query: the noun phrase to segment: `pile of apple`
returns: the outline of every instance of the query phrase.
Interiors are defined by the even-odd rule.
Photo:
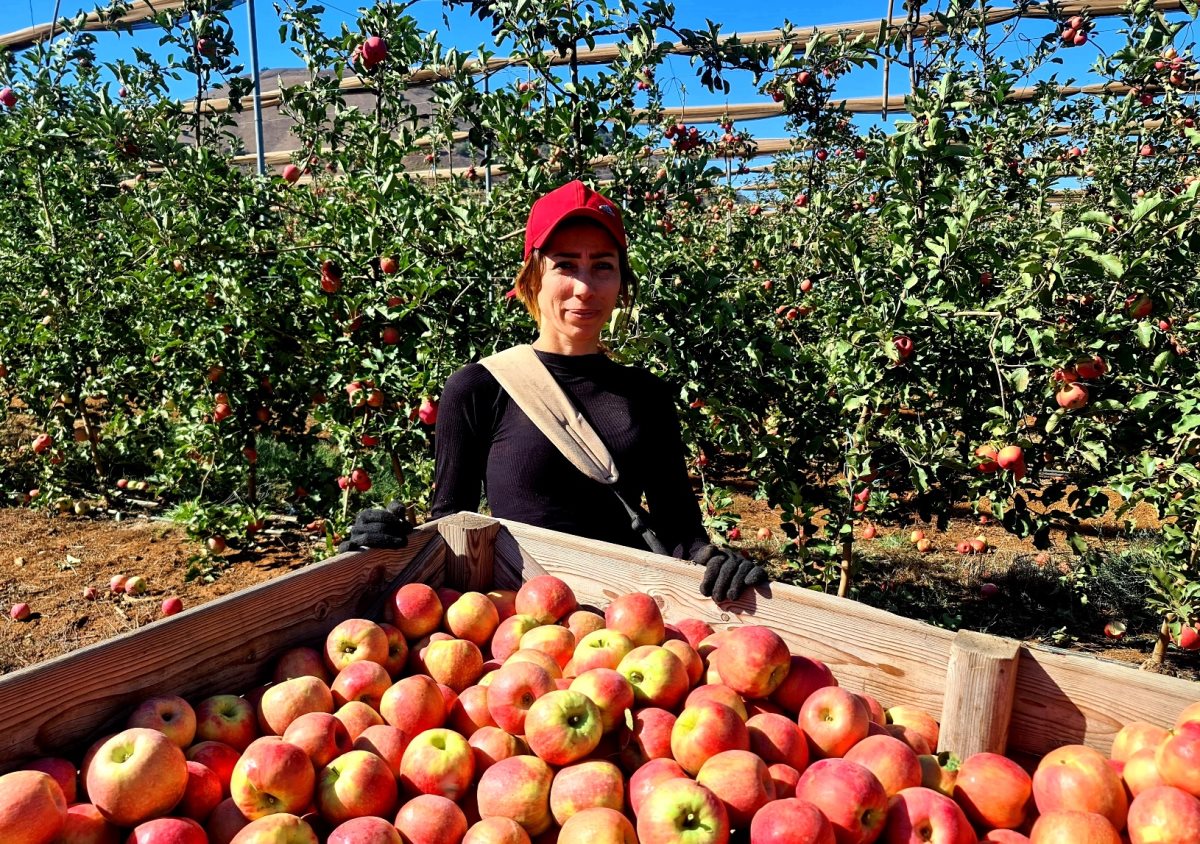
[[[514,592],[462,593],[409,583],[392,594],[387,623],[348,619],[329,632],[322,652],[302,646],[281,655],[269,683],[243,696],[222,693],[191,704],[173,695],[147,699],[129,716],[126,730],[97,739],[79,764],[47,757],[0,778],[0,840],[6,844],[446,844],[707,844],[737,840],[761,844],[814,844],[1032,842],[1036,844],[1200,844],[1200,703],[1187,708],[1171,731],[1139,721],[1117,734],[1111,758],[1082,745],[1061,746],[1028,770],[1002,754],[978,753],[960,761],[938,750],[938,725],[929,714],[841,689],[826,664],[791,652],[777,634],[764,626],[742,625],[717,632],[694,618],[666,625],[654,598],[641,592],[622,595],[600,613],[583,610],[564,581],[544,574]]]

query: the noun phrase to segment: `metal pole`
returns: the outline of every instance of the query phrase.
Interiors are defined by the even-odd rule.
[[[257,172],[261,176],[265,174],[265,162],[263,144],[262,114],[260,76],[258,57],[254,0],[247,0],[247,7],[250,47],[250,56],[253,85],[253,98],[254,126],[256,145]]]
[[[490,139],[485,141],[484,156],[486,162],[484,176],[485,195],[490,199],[491,186],[491,148]],[[490,74],[485,71],[483,78],[483,90],[486,98],[489,93],[489,82]]]

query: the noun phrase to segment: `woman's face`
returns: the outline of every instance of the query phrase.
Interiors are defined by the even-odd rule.
[[[583,221],[570,221],[558,227],[543,247],[543,272],[537,300],[540,316],[538,346],[544,350],[566,354],[585,354],[597,351],[602,330],[609,320],[620,295],[621,277],[618,245],[611,235],[599,225]]]

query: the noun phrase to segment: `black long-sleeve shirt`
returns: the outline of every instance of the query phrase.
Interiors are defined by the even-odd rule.
[[[646,549],[646,544],[612,491],[582,474],[551,443],[481,364],[471,363],[454,373],[447,381],[440,401],[435,437],[435,488],[431,514],[434,518],[479,508],[481,490],[495,516],[586,537]],[[709,541],[688,478],[678,418],[666,384],[643,369],[619,365],[602,354],[562,355],[536,351],[539,358],[608,447],[619,472],[618,487],[628,502],[645,500],[654,530],[667,549],[688,558]]]

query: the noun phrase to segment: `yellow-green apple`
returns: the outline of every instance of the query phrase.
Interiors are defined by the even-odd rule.
[[[898,724],[888,724],[881,726],[871,721],[869,735],[880,734],[889,735],[903,742],[919,755],[931,755],[935,753],[935,748],[930,745],[922,733],[909,726]]]
[[[635,816],[639,813],[641,805],[647,796],[653,792],[660,784],[668,780],[678,778],[687,778],[687,772],[672,758],[656,758],[648,761],[637,769],[629,779],[629,800],[630,806]]]
[[[367,728],[386,723],[377,709],[361,701],[349,701],[337,709],[333,714],[345,726],[352,741],[357,739]]]
[[[313,712],[301,716],[291,723],[282,736],[284,740],[304,750],[311,760],[314,768],[319,770],[335,758],[350,750],[353,743],[348,731],[343,723],[332,714]]]
[[[467,818],[460,807],[452,800],[436,794],[421,794],[407,801],[400,809],[395,819],[395,826],[405,844],[447,844],[451,842],[460,842],[468,828]]]
[[[1124,761],[1121,776],[1130,793],[1134,797],[1138,796],[1143,791],[1166,784],[1158,770],[1156,760],[1156,747],[1145,747],[1136,751]]]
[[[1030,834],[1031,844],[1121,844],[1121,837],[1118,831],[1103,814],[1074,810],[1057,810],[1041,814],[1034,823]]]
[[[519,649],[507,658],[504,664],[506,665],[518,662],[527,662],[540,666],[553,679],[560,679],[562,675],[562,670],[555,659],[542,651],[530,649]]]
[[[957,756],[950,752],[943,752],[938,754],[922,754],[918,756],[922,772],[921,785],[952,797],[956,785],[959,767],[961,762]]]
[[[594,668],[606,668],[615,670],[622,660],[634,647],[633,642],[622,633],[605,629],[595,631],[586,635],[576,644],[570,664],[576,677]]]
[[[327,667],[336,674],[352,662],[364,660],[374,662],[382,665],[388,660],[389,646],[386,633],[375,623],[365,619],[351,618],[337,624],[327,635],[325,646],[325,657]]]
[[[398,680],[385,692],[380,702],[380,714],[389,725],[403,730],[411,736],[428,729],[443,726],[446,716],[444,698],[435,681],[426,675],[414,675]]]
[[[425,655],[429,647],[433,642],[454,639],[450,634],[438,630],[421,639],[416,641],[411,645],[405,671],[407,674],[427,673],[424,661]]]
[[[530,838],[522,826],[510,818],[497,816],[480,820],[470,827],[466,835],[462,840],[462,844],[530,844]]]
[[[379,626],[384,632],[388,642],[388,655],[383,665],[390,677],[395,678],[399,676],[407,663],[409,647],[406,639],[400,629],[389,623],[379,623]]]
[[[373,753],[362,750],[350,750],[325,765],[317,776],[315,803],[321,817],[334,826],[352,818],[371,815],[386,816],[395,810],[398,793],[396,779],[385,761]]]
[[[493,602],[497,609],[501,623],[502,622],[516,613],[515,604],[516,594],[516,590],[492,590],[486,593],[488,598]]]
[[[285,681],[267,688],[259,701],[258,716],[259,725],[265,735],[281,736],[291,722],[302,715],[311,712],[333,713],[334,707],[332,694],[328,686],[318,678],[304,676]]]
[[[980,840],[981,844],[1031,844],[1030,839],[1025,835],[1016,831],[999,829],[988,831]]]
[[[234,748],[221,742],[211,741],[204,741],[193,745],[185,751],[186,761],[192,761],[202,764],[216,775],[221,786],[223,798],[227,798],[230,793],[229,789],[233,770],[241,754]]]
[[[594,807],[572,815],[562,827],[558,837],[559,841],[575,844],[639,844],[634,828],[628,819],[618,810],[606,807]]]
[[[558,625],[543,625],[526,632],[519,641],[519,650],[530,649],[540,651],[548,655],[556,662],[560,669],[571,659],[576,646],[575,636],[568,628]]]
[[[805,700],[817,689],[830,686],[836,686],[837,682],[827,665],[818,660],[799,655],[791,655],[789,661],[789,669],[783,681],[771,696],[772,701],[782,707],[785,711],[794,715],[798,714]]]
[[[541,666],[528,662],[507,663],[496,672],[488,688],[487,701],[489,713],[498,726],[515,735],[524,735],[526,714],[535,701],[543,695],[555,689],[554,680]]]
[[[331,679],[331,675],[320,652],[313,648],[307,647],[296,647],[284,652],[279,659],[272,677],[273,683],[277,684],[289,679],[304,676],[312,676],[328,684]]]
[[[433,679],[439,683],[443,683],[453,689],[456,693],[476,683],[482,673],[483,659],[479,647],[472,642],[464,639],[451,639],[431,642],[424,655],[425,669]]]
[[[472,750],[476,771],[481,773],[500,760],[527,753],[528,748],[523,739],[513,735],[496,726],[484,726],[475,731],[467,740]]]
[[[866,693],[858,693],[857,695],[863,702],[866,706],[872,723],[880,725],[884,725],[887,723],[885,710],[875,697]]]
[[[400,832],[393,823],[380,817],[366,816],[347,820],[331,831],[326,844],[403,844]]]
[[[339,671],[330,687],[335,707],[340,707],[349,701],[362,701],[377,710],[383,694],[392,684],[392,680],[385,667],[375,661],[361,660],[350,663]]]
[[[681,640],[665,640],[662,646],[677,656],[683,664],[687,672],[689,687],[699,682],[705,673],[705,666],[698,653],[687,643]]]
[[[186,761],[188,779],[184,794],[179,803],[171,810],[174,815],[194,820],[203,823],[224,797],[222,784],[216,773],[200,762]]]
[[[698,703],[704,700],[713,700],[728,706],[740,715],[743,721],[749,719],[749,713],[745,702],[741,696],[723,683],[709,683],[693,688],[686,697],[684,703],[685,707]]]
[[[1124,828],[1128,805],[1126,792],[1120,777],[1100,752],[1082,745],[1067,745],[1051,751],[1039,762],[1032,779],[1033,796],[1038,810],[1042,815],[1069,810],[1086,813],[1091,812],[1103,815],[1117,831]]]
[[[711,626],[703,620],[692,618],[686,618],[666,626],[669,636],[672,629],[677,630],[684,640],[692,647],[698,651],[700,642],[715,632]]]
[[[752,752],[744,750],[727,750],[714,755],[705,762],[696,776],[696,782],[712,791],[725,805],[731,827],[739,830],[748,828],[755,813],[762,807],[776,798],[774,783],[764,761]]]
[[[392,617],[388,620],[398,628],[409,641],[419,639],[437,630],[443,619],[443,606],[434,589],[423,583],[411,583],[400,586],[393,592],[390,608]]]
[[[796,789],[796,797],[812,803],[825,814],[833,826],[838,844],[862,844],[876,840],[882,833],[887,816],[888,798],[882,785],[872,773],[860,765],[840,758],[818,760],[802,773]]]
[[[194,742],[217,741],[230,746],[239,751],[244,750],[259,734],[254,708],[248,701],[235,695],[222,694],[205,698],[195,707],[196,727]]]
[[[806,737],[795,722],[783,715],[768,713],[763,713],[749,718],[746,723],[750,744],[750,750],[762,758],[767,765],[779,763],[788,765],[801,772],[808,766],[809,755]]]
[[[917,786],[900,790],[889,802],[883,840],[889,844],[923,844],[928,841],[934,844],[977,844],[977,835],[961,808],[954,800],[931,789]]]
[[[401,777],[401,765],[404,752],[411,738],[401,729],[384,724],[368,726],[353,742],[352,749],[371,752],[383,759],[397,780]]]
[[[278,737],[266,736],[255,740],[243,753],[234,769],[230,786],[231,796],[244,817],[252,821],[274,813],[299,813],[312,802],[315,782],[315,772],[308,755],[300,748]]]
[[[568,616],[565,622],[568,630],[574,635],[576,642],[580,641],[587,635],[598,630],[605,628],[605,621],[603,616],[590,610],[577,610]]]
[[[866,707],[856,695],[838,686],[829,686],[815,690],[805,701],[800,710],[797,722],[810,742],[810,755],[820,758],[841,758],[852,747],[868,735],[870,720]]]
[[[0,777],[0,840],[8,844],[51,844],[63,830],[67,821],[67,803],[61,788],[52,776],[42,771],[26,771],[14,771]]]
[[[291,813],[277,813],[253,820],[239,831],[230,844],[319,844],[318,838],[312,828],[306,821]]]
[[[659,605],[653,597],[643,592],[634,592],[620,595],[605,608],[605,628],[625,634],[635,646],[661,645],[665,638],[665,625]]]
[[[747,625],[730,629],[713,659],[723,682],[745,698],[767,698],[780,687],[790,669],[790,653],[785,642],[775,631],[763,625]]]
[[[210,844],[229,844],[240,830],[251,822],[241,812],[233,798],[225,798],[212,812],[206,822],[206,832],[209,838]]]
[[[1123,725],[1114,738],[1110,752],[1110,758],[1115,761],[1124,762],[1139,750],[1149,747],[1156,748],[1167,736],[1167,730],[1157,725],[1143,721],[1135,721]]]
[[[472,685],[461,691],[448,714],[445,724],[468,739],[478,728],[485,726],[495,726],[495,722],[487,708],[487,699],[488,687],[480,685]]]
[[[768,771],[775,786],[777,795],[794,794],[801,772],[792,766],[782,763],[775,763],[768,766]]]
[[[641,811],[637,817],[636,831],[640,844],[724,844],[730,840],[730,825],[727,811],[721,800],[708,789],[690,779],[679,778],[665,781],[643,801]]]
[[[519,643],[524,634],[542,624],[534,615],[520,614],[514,614],[500,622],[490,642],[490,652],[493,659],[503,662],[519,649]]]
[[[486,645],[494,634],[500,622],[499,613],[493,601],[484,594],[476,591],[468,591],[445,610],[445,626],[455,637],[468,640],[480,647]]]
[[[749,751],[750,741],[747,725],[733,709],[713,700],[704,700],[684,708],[673,725],[670,741],[671,755],[688,773],[695,776],[708,759],[721,752],[731,750]]]
[[[1128,814],[1128,833],[1131,844],[1163,844],[1168,841],[1177,844],[1200,844],[1200,800],[1182,790],[1169,786],[1161,786],[1148,789],[1135,797],[1130,806]]]
[[[683,699],[689,688],[686,668],[676,655],[658,645],[644,645],[636,647],[621,660],[616,670],[624,676],[634,689],[635,699],[639,705],[674,709]]]
[[[888,725],[897,725],[909,728],[917,732],[925,741],[928,746],[930,753],[936,752],[938,746],[939,730],[937,722],[926,712],[916,707],[897,705],[886,710],[887,721]],[[896,737],[905,740],[904,736],[898,735]],[[914,748],[919,753],[923,752],[919,748]]]
[[[750,844],[836,844],[833,827],[823,813],[813,804],[793,797],[788,797],[776,800],[763,807],[754,817],[750,826]]]
[[[625,723],[626,713],[634,707],[634,693],[632,687],[622,674],[613,669],[605,668],[593,668],[572,679],[568,688],[586,695],[597,707],[604,733],[610,733]]]
[[[1200,778],[1197,774],[1200,769],[1200,722],[1186,721],[1169,732],[1168,736],[1159,744],[1156,753],[1156,764],[1165,784],[1179,788],[1195,797],[1200,797]]]
[[[537,836],[549,829],[553,822],[548,801],[554,773],[548,764],[538,757],[520,755],[501,760],[487,768],[478,779],[476,795],[480,819],[496,816],[507,817],[519,823],[530,836]]]
[[[401,762],[401,772],[400,783],[406,794],[436,794],[458,802],[473,781],[475,771],[473,751],[467,740],[451,729],[436,728],[421,732],[412,738],[404,752]]]
[[[159,730],[181,749],[188,747],[195,738],[197,726],[197,716],[191,705],[183,698],[173,695],[160,695],[145,700],[131,713],[126,723],[126,728],[144,728]]]
[[[67,759],[59,757],[43,757],[34,760],[22,766],[21,770],[41,771],[50,775],[58,784],[68,805],[74,803],[78,795],[78,772],[74,763]]]
[[[626,772],[631,773],[647,761],[658,758],[672,758],[671,737],[677,717],[669,711],[658,707],[646,707],[633,711],[632,727],[627,726],[617,731],[622,748],[620,761]]]
[[[95,806],[89,803],[76,803],[66,808],[66,821],[59,836],[53,840],[54,844],[121,844],[121,836],[119,828],[107,821]],[[217,844],[227,844],[227,842],[217,842]]]
[[[920,786],[922,782],[922,771],[918,755],[904,743],[890,736],[876,735],[866,737],[847,751],[843,758],[861,765],[871,771],[884,787],[889,798],[905,789]]]
[[[556,823],[561,826],[574,815],[589,808],[604,807],[619,811],[623,810],[625,799],[625,788],[622,773],[613,763],[602,760],[590,760],[562,768],[555,773],[551,786],[550,797],[551,813]]]
[[[517,592],[515,600],[515,613],[531,615],[542,624],[552,624],[565,617],[578,608],[576,597],[570,587],[561,579],[551,575],[538,575],[525,582]]]
[[[533,753],[555,767],[567,765],[589,756],[599,743],[604,728],[599,709],[583,691],[552,690],[534,701],[527,712],[524,724],[524,737]]]
[[[208,839],[204,829],[200,824],[189,818],[165,817],[142,822],[131,831],[125,844],[208,844]]]
[[[1024,823],[1028,804],[1032,793],[1032,781],[1030,776],[1020,765],[1003,755],[981,751],[970,756],[959,766],[953,797],[973,823],[982,828],[998,828],[1017,829]]]
[[[129,728],[109,738],[97,750],[86,767],[85,790],[90,800],[108,820],[119,826],[132,827],[145,820],[164,815],[178,803],[187,786],[187,765],[183,751],[160,731],[146,728]]]

